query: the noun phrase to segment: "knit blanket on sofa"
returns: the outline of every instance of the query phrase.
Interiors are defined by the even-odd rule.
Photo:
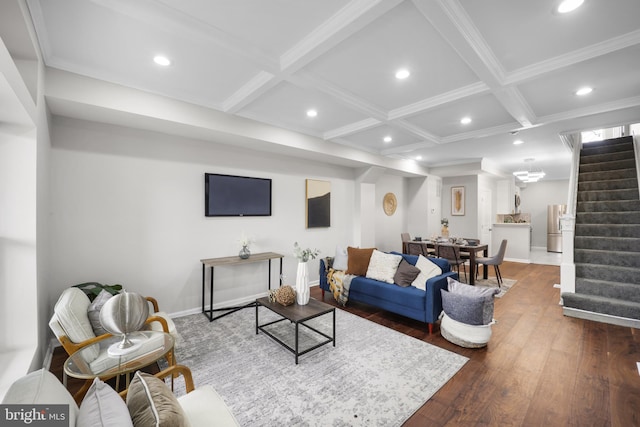
[[[345,271],[339,270],[335,270],[331,268],[327,274],[327,279],[329,284],[330,290],[333,294],[334,298],[340,305],[345,306],[348,301],[349,292],[350,284],[355,275],[346,274]]]

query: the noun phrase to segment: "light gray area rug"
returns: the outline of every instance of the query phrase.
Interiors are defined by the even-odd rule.
[[[495,296],[495,298],[500,298],[504,296],[507,292],[512,287],[516,284],[517,280],[503,278],[500,288],[501,289],[500,293]],[[498,287],[497,279],[494,277],[490,277],[487,279],[476,279],[475,286]]]
[[[174,319],[179,335],[175,351],[178,363],[188,366],[193,374],[195,385],[211,384],[223,398],[242,426],[400,426],[455,374],[467,362],[467,358],[424,342],[338,309],[336,313],[336,347],[328,344],[300,357],[299,364],[295,366],[294,355],[262,332],[255,334],[255,309],[245,309],[210,323],[202,313]],[[313,320],[313,326],[331,335],[331,314]],[[278,323],[271,331],[293,338],[293,325],[287,321]],[[279,318],[266,308],[260,307],[260,323]],[[302,346],[308,346],[316,338],[305,333]],[[184,390],[176,383],[176,395],[184,394]]]

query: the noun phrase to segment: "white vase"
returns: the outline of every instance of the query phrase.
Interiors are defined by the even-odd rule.
[[[299,262],[297,271],[296,280],[296,300],[297,304],[302,305],[308,304],[310,297],[309,281],[308,270],[308,262]]]

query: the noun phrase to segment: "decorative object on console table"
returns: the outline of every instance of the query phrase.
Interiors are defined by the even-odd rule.
[[[249,246],[252,241],[252,238],[246,236],[246,235],[243,231],[240,241],[239,241],[242,247],[239,253],[239,257],[242,259],[247,259],[250,257],[251,253],[249,249]]]
[[[296,302],[300,305],[306,305],[309,301],[310,295],[308,273],[308,261],[316,258],[320,251],[316,249],[311,250],[310,248],[302,249],[296,241],[294,244],[294,254],[299,261],[296,278]]]
[[[465,215],[465,186],[460,186],[456,187],[451,187],[451,215],[461,216]]]
[[[330,227],[330,207],[331,185],[330,181],[324,181],[308,179],[306,181],[306,224],[307,228],[311,228]]]

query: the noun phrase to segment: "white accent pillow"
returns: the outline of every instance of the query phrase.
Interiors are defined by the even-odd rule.
[[[426,291],[426,283],[428,279],[438,276],[442,274],[442,270],[439,266],[422,255],[419,255],[418,260],[415,265],[421,271],[411,285],[421,290]]]
[[[336,270],[346,271],[348,268],[348,255],[346,247],[336,246],[335,256],[333,263],[333,269]]]
[[[79,343],[95,337],[88,315],[88,309],[91,303],[86,294],[81,290],[75,287],[65,289],[55,305],[54,310],[55,315],[61,327],[72,342]],[[84,354],[91,362],[98,354],[98,348],[94,347],[91,349],[86,349]]]
[[[69,426],[75,426],[78,413],[78,407],[73,397],[66,389],[60,381],[50,372],[44,368],[32,372],[18,379],[12,384],[2,400],[2,404],[21,404],[25,405],[38,404],[64,404],[69,405]]]
[[[372,279],[392,284],[394,283],[394,277],[397,270],[398,266],[402,260],[402,256],[393,254],[389,254],[376,250],[375,249],[372,253],[366,274],[366,277]]]
[[[129,411],[122,397],[112,388],[98,378],[95,378],[81,404],[77,420],[76,427],[133,427]]]

